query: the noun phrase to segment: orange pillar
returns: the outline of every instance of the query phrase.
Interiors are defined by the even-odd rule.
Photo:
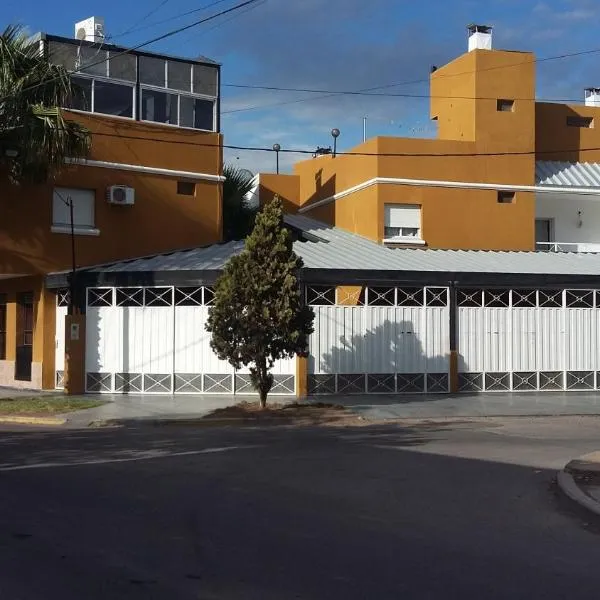
[[[305,398],[308,394],[308,357],[296,356],[296,398]]]
[[[78,314],[74,315],[67,315],[65,325],[65,357],[64,384],[65,394],[70,395],[76,395],[85,393],[85,315]]]

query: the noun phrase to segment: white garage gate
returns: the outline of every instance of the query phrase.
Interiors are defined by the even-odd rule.
[[[310,394],[408,393],[449,392],[449,291],[447,287],[368,287],[349,292],[342,288],[319,286],[307,286],[307,301],[315,311],[315,330],[311,337],[308,370],[308,390]]]
[[[210,347],[210,336],[205,327],[214,292],[211,287],[140,286],[134,287],[96,287],[87,289],[86,324],[86,391],[97,393],[194,394],[254,394],[248,369],[235,370],[225,361],[219,360]],[[275,380],[271,394],[295,394],[295,359],[277,361],[273,371]]]
[[[600,291],[590,289],[457,289],[459,372],[459,391],[576,391],[600,389]]]

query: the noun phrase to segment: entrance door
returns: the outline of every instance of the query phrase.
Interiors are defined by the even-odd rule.
[[[553,224],[552,219],[535,219],[535,239],[536,245],[540,244],[539,250],[550,250],[550,243],[553,242]]]
[[[33,307],[33,292],[20,293],[17,298],[18,309],[17,322],[17,341],[16,354],[15,379],[22,381],[31,381],[31,372],[34,316]]]

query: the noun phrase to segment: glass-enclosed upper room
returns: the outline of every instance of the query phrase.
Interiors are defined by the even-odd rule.
[[[219,128],[218,109],[220,67],[218,63],[204,57],[194,60],[172,57],[146,52],[130,50],[101,42],[92,42],[42,34],[39,38],[50,61],[55,64],[61,65],[71,72],[75,90],[70,109],[200,130],[216,132]]]

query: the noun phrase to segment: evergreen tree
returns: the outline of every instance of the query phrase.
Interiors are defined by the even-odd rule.
[[[277,197],[257,215],[253,231],[248,237],[243,252],[229,260],[215,286],[214,302],[205,328],[212,333],[211,346],[220,359],[227,360],[236,369],[250,365],[251,380],[260,397],[261,407],[265,407],[268,394],[273,384],[272,368],[276,360],[297,355],[306,355],[308,348],[308,337],[313,331],[314,312],[310,307],[304,305],[297,276],[303,261],[294,253],[292,236],[284,226],[281,200]]]

